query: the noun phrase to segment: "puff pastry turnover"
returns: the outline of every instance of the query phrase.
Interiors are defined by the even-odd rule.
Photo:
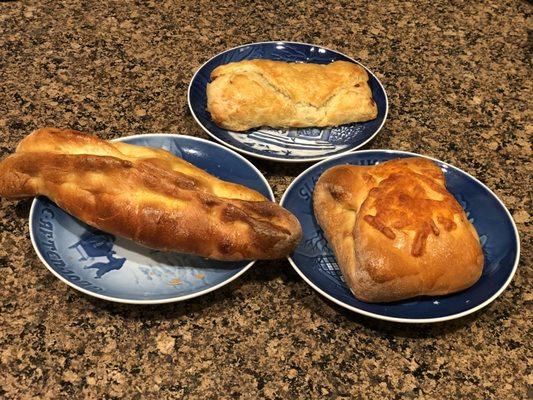
[[[267,199],[257,192],[243,186],[223,181],[164,150],[101,140],[94,136],[75,131],[48,128],[37,130],[20,142],[15,153],[0,161],[0,197],[21,198],[41,194],[50,198],[66,211],[92,226],[133,240],[151,248],[190,253],[221,260],[270,259],[286,256],[296,245],[301,235],[301,228],[296,218],[283,208]]]
[[[377,117],[377,109],[368,82],[368,75],[365,69],[357,64],[344,61],[337,61],[330,64],[293,63],[267,60],[249,60],[218,66],[211,74],[211,82],[207,87],[207,108],[216,124],[228,130],[243,131],[259,126],[282,127],[324,127],[371,120]]]
[[[462,208],[446,188],[444,175],[437,165],[425,158],[405,158],[393,160],[371,167],[346,165],[333,167],[325,172],[318,181],[313,195],[315,215],[331,246],[347,284],[358,299],[370,302],[382,302],[399,300],[421,295],[442,295],[466,289],[478,280],[482,272],[484,258],[476,230],[468,220]]]

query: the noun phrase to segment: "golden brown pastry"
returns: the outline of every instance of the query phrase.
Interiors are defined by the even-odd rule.
[[[442,295],[466,289],[478,280],[482,272],[484,258],[476,230],[468,220],[462,208],[446,189],[444,175],[437,165],[425,158],[404,158],[392,160],[372,167],[346,165],[334,167],[324,172],[317,183],[313,197],[315,215],[331,246],[347,284],[358,299],[370,302],[383,302],[399,300],[421,295]]]
[[[371,120],[377,117],[377,109],[368,82],[368,75],[365,69],[357,64],[344,61],[337,61],[330,64],[291,63],[266,60],[249,60],[218,66],[211,74],[211,82],[207,87],[207,108],[214,122],[222,128],[235,131],[244,131],[251,128],[263,126],[278,127],[324,127]]]
[[[101,140],[94,136],[75,131],[48,128],[37,130],[20,142],[15,153],[0,161],[0,197],[21,198],[41,194],[47,196],[65,210],[90,225],[110,233],[128,238],[154,249],[191,253],[220,260],[269,259],[284,257],[290,253],[301,237],[301,226],[292,214],[255,191],[243,186],[223,181],[163,150]]]

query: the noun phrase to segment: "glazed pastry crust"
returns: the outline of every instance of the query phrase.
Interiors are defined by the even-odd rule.
[[[266,60],[249,60],[218,66],[211,74],[211,82],[207,87],[207,108],[214,122],[221,127],[233,131],[243,131],[256,127],[266,126],[275,127],[324,127],[371,120],[377,118],[377,107],[373,99],[366,70],[358,64],[344,61],[338,61],[328,64],[294,63]]]
[[[90,225],[110,233],[128,238],[151,248],[195,254],[221,260],[270,259],[284,257],[292,251],[301,236],[301,229],[296,217],[255,191],[243,186],[223,181],[164,150],[101,140],[94,136],[75,131],[46,128],[37,130],[20,142],[15,153],[0,161],[0,196],[13,199],[34,196],[40,194],[48,197],[66,211]]]
[[[472,286],[481,276],[484,259],[477,232],[466,216],[463,209],[446,189],[444,175],[437,165],[425,158],[403,158],[389,161],[372,167],[346,165],[334,167],[324,172],[317,183],[313,195],[315,215],[332,248],[342,273],[349,287],[358,299],[369,302],[384,302],[400,300],[422,295],[442,295],[459,291]]]

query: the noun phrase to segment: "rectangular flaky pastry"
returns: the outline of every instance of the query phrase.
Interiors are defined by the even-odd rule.
[[[101,140],[95,136],[75,131],[46,128],[35,131],[20,142],[15,153],[0,161],[0,196],[14,199],[44,194],[66,211],[90,225],[110,233],[128,238],[149,247],[162,250],[190,253],[221,260],[270,259],[284,257],[294,249],[301,235],[301,228],[296,218],[289,212],[257,192],[244,186],[221,180],[164,150],[116,142]]]
[[[338,61],[328,64],[294,63],[258,59],[231,63],[215,68],[211,74],[211,82],[207,87],[207,108],[214,122],[220,127],[234,131],[243,131],[256,127],[267,126],[280,128],[293,127],[324,127],[371,120],[377,118],[377,106],[373,99],[366,70],[358,64],[344,61]]]
[[[442,295],[459,291],[468,288],[478,280],[482,272],[484,259],[477,232],[454,197],[446,190],[444,174],[437,165],[425,158],[404,158],[392,160],[376,166],[359,166],[345,165],[333,167],[322,174],[315,187],[313,198],[315,215],[331,246],[342,273],[350,289],[358,299],[370,302],[384,302],[405,299],[421,295]]]

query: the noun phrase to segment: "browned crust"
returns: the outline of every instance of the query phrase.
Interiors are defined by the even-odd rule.
[[[399,300],[419,295],[440,295],[462,290],[474,284],[480,277],[483,265],[483,256],[477,233],[454,197],[446,190],[444,176],[440,168],[430,161],[422,158],[409,158],[389,161],[374,167],[342,166],[331,168],[320,177],[314,192],[314,208],[317,219],[333,249],[342,272],[350,288],[359,299],[374,302]]]
[[[164,151],[103,141],[93,136],[74,131],[48,129],[37,130],[20,143],[17,152],[0,162],[0,197],[19,198],[41,194],[47,196],[68,212],[96,228],[131,239],[149,247],[164,250],[198,254],[206,257],[223,260],[266,259],[279,258],[291,253],[301,235],[301,228],[296,218],[280,206],[267,200],[260,194],[243,186],[222,181]]]

